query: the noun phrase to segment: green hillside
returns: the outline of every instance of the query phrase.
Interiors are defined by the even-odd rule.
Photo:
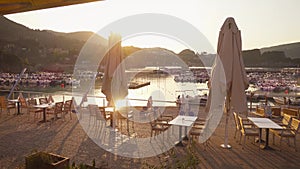
[[[107,40],[91,32],[84,31],[80,32],[65,33],[48,30],[34,30],[12,21],[0,15],[0,72],[20,72],[25,66],[30,71],[59,71],[72,72],[77,59],[80,52],[85,43],[93,36],[93,48],[106,48]],[[133,56],[128,58],[127,62],[129,67],[138,67],[142,65],[149,66],[158,66],[166,64],[166,66],[176,66],[176,64],[182,61],[189,66],[211,66],[214,60],[215,54],[209,54],[204,51],[200,54],[188,49],[183,50],[177,54],[167,49],[159,48],[140,48],[132,46],[123,47],[124,57]],[[300,42],[264,48],[243,51],[243,55],[245,66],[250,67],[300,67]],[[171,59],[178,56],[179,60]],[[105,60],[101,63],[104,64]]]
[[[71,72],[81,49],[85,43],[94,33],[88,32],[62,33],[44,30],[36,30],[30,29],[24,26],[17,23],[13,22],[2,16],[0,16],[0,49],[1,71],[5,72],[8,71],[19,72],[25,67],[27,67],[29,71],[66,71]],[[96,36],[100,42],[106,43],[106,39],[99,36]]]

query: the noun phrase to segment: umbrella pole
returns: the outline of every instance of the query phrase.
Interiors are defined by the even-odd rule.
[[[228,128],[229,112],[230,107],[229,102],[230,104],[229,100],[229,96],[228,93],[226,97],[225,108],[226,113],[225,128],[225,133],[224,144],[221,144],[222,149],[223,148],[230,149],[231,147],[228,143]]]

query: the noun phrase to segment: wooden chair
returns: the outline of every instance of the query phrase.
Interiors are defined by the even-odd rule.
[[[52,96],[53,95],[49,95],[48,99],[47,97],[46,100],[48,103],[54,103],[55,102]]]
[[[203,128],[192,127],[190,131],[189,132],[189,138],[191,142],[195,139],[198,139],[202,133],[203,132]]]
[[[235,125],[236,126],[235,129],[235,133],[234,138],[236,138],[236,136],[237,132],[241,132],[241,128],[242,129],[239,119],[239,117],[242,118],[243,122],[244,128],[254,128],[254,126],[247,118],[243,118],[239,116],[236,112],[233,112]],[[239,133],[241,134],[243,133]]]
[[[244,119],[242,117],[238,116],[240,124],[241,130],[240,129],[241,136],[240,134],[240,139],[239,143],[241,144],[241,139],[243,135],[244,137],[243,147],[241,148],[244,148],[246,137],[252,136],[254,139],[254,143],[255,141],[255,137],[260,137],[260,133],[258,128],[247,128],[245,124],[244,123]]]
[[[171,115],[162,114],[160,111],[160,109],[156,107],[154,107],[152,112],[150,112],[154,114],[150,115],[153,117],[151,118],[156,118],[156,123],[159,123],[164,124],[168,126],[171,126],[168,124],[172,119],[173,121],[173,116]]]
[[[22,97],[23,98],[19,98],[19,101],[21,112],[23,112],[23,109],[26,109],[27,112],[28,107],[27,100],[26,99]]]
[[[235,112],[233,112],[235,125],[235,131],[234,138],[236,138],[236,136],[237,132],[241,132],[241,126],[239,121],[238,114]]]
[[[72,119],[72,104],[73,100],[66,100],[63,107],[63,118],[65,118],[65,115],[69,113],[70,115],[70,119]]]
[[[126,125],[126,129],[129,134],[130,124],[131,122],[132,124],[132,129],[134,129],[133,111],[128,111],[128,112],[124,110],[119,110],[121,111],[117,111],[113,113],[117,116],[116,117],[118,123],[118,127],[119,127],[121,131],[123,126],[123,121],[124,121]]]
[[[200,136],[203,131],[203,127],[204,129],[206,124],[206,119],[197,118],[192,127],[190,131],[189,130],[189,135],[191,139],[191,142],[194,138],[196,139]]]
[[[287,114],[283,114],[283,117],[281,121],[275,121],[276,123],[284,128],[289,128],[292,120],[293,116]]]
[[[256,111],[255,112],[251,112],[256,116],[261,117],[265,117],[265,113],[264,108],[257,106],[256,107]]]
[[[274,140],[275,135],[279,137],[280,139],[280,148],[281,146],[282,140],[283,138],[287,138],[288,144],[289,145],[290,145],[289,140],[291,138],[295,139],[294,140],[294,145],[295,151],[297,151],[296,144],[296,138],[298,131],[299,133],[300,124],[300,120],[295,118],[292,118],[290,125],[290,127],[281,129],[279,130],[270,129],[270,133],[271,131],[273,134],[273,144],[275,144],[275,138]]]
[[[197,118],[192,127],[196,129],[203,129],[204,128],[206,123],[206,119],[198,118]]]
[[[271,107],[272,113],[272,118],[280,118],[281,116],[281,107]]]
[[[151,137],[154,136],[155,136],[165,131],[169,128],[169,125],[167,121],[167,123],[163,123],[160,121],[155,120],[153,117],[149,116],[149,118],[151,129]]]
[[[34,106],[38,104],[37,103],[36,99],[32,98],[30,99],[28,99],[27,103],[28,103],[27,107],[28,121],[30,117],[31,112],[32,113],[34,113],[34,121],[37,117],[38,114],[40,119],[42,112],[43,114],[43,109],[34,107]]]
[[[197,118],[190,131],[189,132],[189,143],[191,143],[195,140],[199,140],[199,137],[203,134],[205,126],[207,125],[206,120],[206,119]],[[204,149],[206,149],[206,148],[209,144],[209,138],[202,144],[204,145]]]
[[[296,117],[298,116],[298,109],[294,108],[282,108],[281,112],[282,110],[282,114],[286,114]]]
[[[0,102],[1,112],[2,114],[3,110],[6,110],[8,114],[10,114],[10,110],[13,109],[15,109],[16,112],[16,107],[15,103],[10,102],[4,97],[6,96],[0,96]]]
[[[62,102],[56,102],[54,108],[52,109],[47,109],[47,114],[53,115],[54,116],[54,120],[55,120],[59,117],[58,116],[59,113],[61,118],[63,115],[63,107],[64,103]]]
[[[90,114],[90,121],[92,118],[94,122],[94,126],[97,128],[99,128],[99,125],[102,124],[101,121],[105,121],[104,116],[103,118],[102,113],[98,106],[99,105],[93,104],[89,104],[88,107]],[[101,127],[103,127],[102,125]]]
[[[39,98],[39,104],[48,104],[48,100],[45,96],[44,98]]]
[[[112,119],[111,113],[110,112],[106,112],[105,109],[105,107],[99,107],[99,109],[101,113],[102,116],[106,122],[109,121],[113,120]]]

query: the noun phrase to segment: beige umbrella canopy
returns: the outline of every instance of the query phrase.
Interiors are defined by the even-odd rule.
[[[106,95],[106,98],[108,102],[108,106],[115,106],[115,101],[123,99],[128,95],[127,79],[125,75],[125,67],[123,62],[122,64],[122,53],[121,40],[121,36],[117,34],[111,34],[109,38],[109,48],[108,52],[106,56],[106,63],[104,71],[104,75],[102,87],[102,93]]]
[[[228,102],[227,109],[242,113],[247,111],[247,104],[245,91],[249,85],[245,70],[242,55],[242,49],[241,34],[235,22],[234,18],[229,17],[225,21],[220,31],[219,36],[217,52],[220,57],[224,70],[226,79],[226,83],[227,101]]]
[[[212,69],[211,86],[210,91],[214,90],[215,91],[217,90],[225,93],[224,96],[226,96],[225,107],[226,114],[225,135],[225,143],[221,146],[225,148],[231,148],[228,144],[228,129],[227,131],[228,124],[228,120],[229,112],[234,111],[240,113],[247,112],[247,103],[245,91],[248,87],[248,81],[245,70],[242,55],[242,51],[241,34],[235,22],[234,18],[229,17],[225,21],[220,31],[218,41],[217,54],[214,65]],[[207,104],[206,111],[210,110],[214,105],[214,99],[225,99],[223,98],[213,98],[210,93]]]

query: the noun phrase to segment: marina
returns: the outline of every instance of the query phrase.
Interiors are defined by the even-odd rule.
[[[300,25],[295,22],[299,17],[299,1],[269,3],[256,0],[247,2],[213,1],[149,1],[53,0],[25,0],[19,1],[3,0],[0,4],[0,138],[0,169],[129,169],[239,169],[270,169],[299,168],[300,100],[300,50],[299,33]]]
[[[192,97],[198,95],[202,97],[208,94],[207,82],[209,79],[210,68],[194,67],[189,70],[182,70],[181,72],[179,67],[173,68],[153,68],[137,69],[134,71],[127,71],[128,76],[131,77],[131,81],[127,84],[129,89],[140,89],[133,92],[130,92],[129,97],[137,97],[140,99],[147,99],[153,91],[154,94],[160,93],[164,97],[158,96],[154,96],[159,100],[176,101],[176,97],[181,94],[176,93],[176,91],[183,90],[193,90],[193,92],[186,94]],[[252,92],[252,100],[255,102],[265,99],[267,97],[274,100],[273,97],[280,102],[279,99],[283,104],[283,98],[286,97],[291,104],[296,105],[300,102],[296,101],[300,96],[298,82],[299,82],[298,75],[299,69],[263,69],[247,68],[247,75],[250,85],[246,92],[249,101],[249,99]],[[53,89],[66,92],[72,92],[72,88],[76,88],[80,87],[80,80],[85,81],[94,77],[87,74],[82,74],[75,80],[72,74],[60,73],[38,72],[40,73],[25,73],[20,79],[17,90],[24,91],[31,89],[33,87],[41,88],[45,91]],[[19,74],[7,73],[0,73],[0,90],[10,90],[12,86],[18,78]],[[96,95],[103,96],[99,90],[101,86],[103,75],[100,71],[96,76],[95,87]],[[165,72],[162,74],[158,72]],[[204,93],[200,91],[205,91]]]

